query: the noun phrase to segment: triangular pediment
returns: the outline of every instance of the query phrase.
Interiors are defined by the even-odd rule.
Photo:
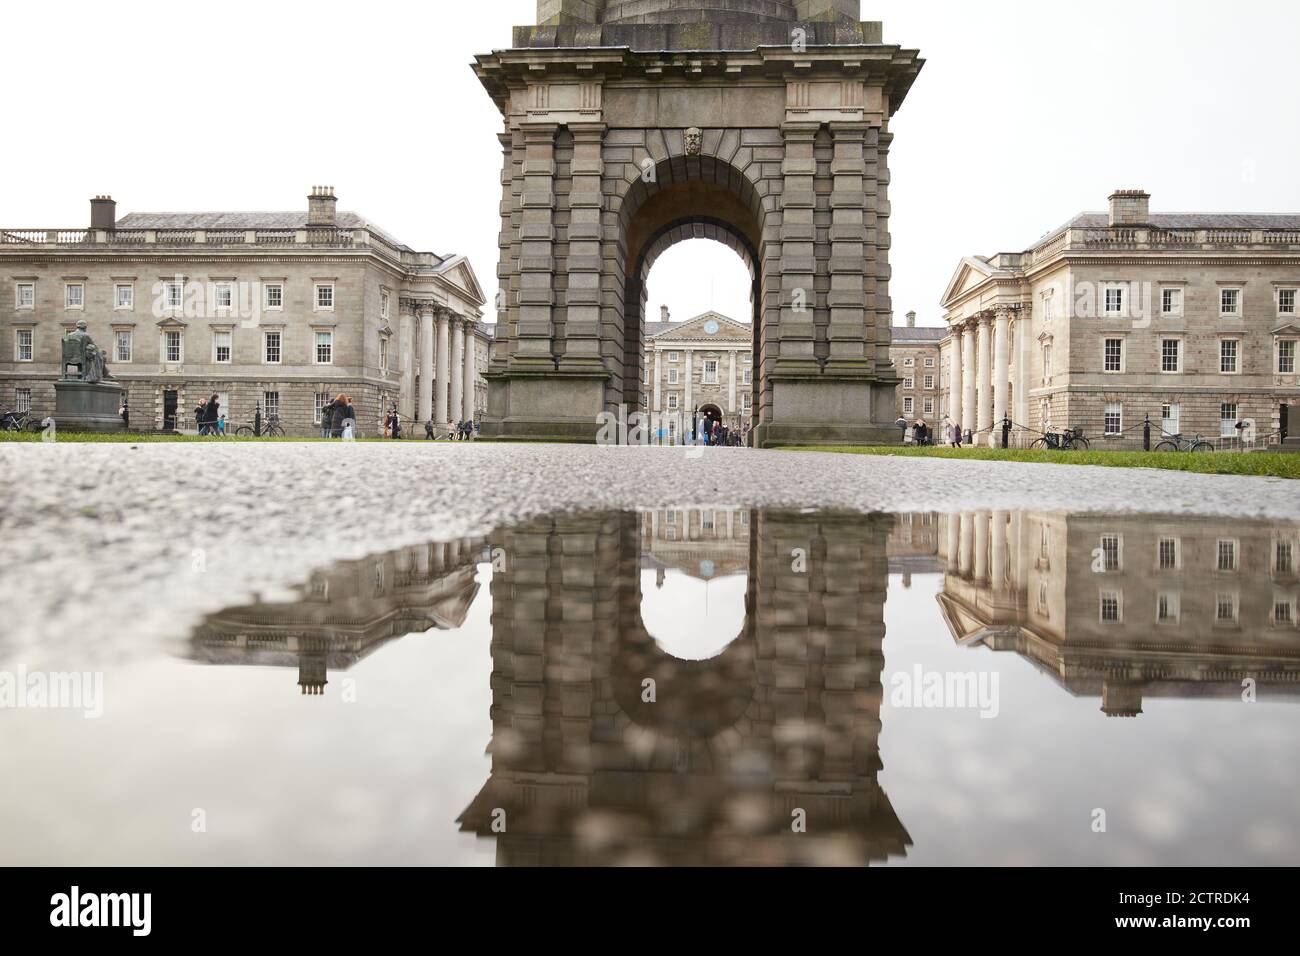
[[[486,300],[476,275],[468,259],[463,256],[451,256],[438,270],[439,275],[462,293],[462,297],[477,306],[484,304]]]
[[[752,343],[753,330],[751,325],[739,322],[719,313],[710,311],[661,331],[651,337],[657,342],[676,341],[703,342],[716,342],[720,344]]]
[[[943,295],[942,304],[946,307],[958,297],[982,284],[995,274],[996,270],[986,262],[975,257],[966,257],[961,260]]]
[[[1272,335],[1300,335],[1300,324],[1292,322],[1280,326],[1272,330]]]

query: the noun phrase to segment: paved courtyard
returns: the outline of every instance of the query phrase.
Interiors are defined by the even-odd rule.
[[[1175,472],[782,452],[546,446],[341,444],[112,445],[10,445],[0,448],[0,579],[6,596],[0,660],[21,659],[33,665],[75,640],[78,660],[116,654],[185,633],[201,616],[254,596],[274,598],[324,564],[414,544],[484,533],[494,526],[557,510],[706,506],[826,508],[902,512],[998,509],[1147,512],[1300,519],[1300,485],[1277,479],[1194,475]]]

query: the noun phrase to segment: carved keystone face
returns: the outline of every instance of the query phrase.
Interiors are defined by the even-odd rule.
[[[687,156],[696,156],[700,155],[702,148],[702,131],[697,128],[691,128],[686,130],[685,135],[685,151]]]

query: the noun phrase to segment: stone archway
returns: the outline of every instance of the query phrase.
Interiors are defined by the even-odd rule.
[[[753,275],[755,436],[759,444],[810,442],[895,442],[894,394],[898,381],[889,356],[888,122],[922,66],[916,52],[880,43],[880,24],[859,23],[857,0],[734,0],[724,9],[709,0],[637,0],[633,2],[539,0],[538,25],[516,28],[514,48],[479,57],[475,70],[505,117],[497,337],[489,370],[489,407],[482,434],[496,439],[594,441],[602,415],[640,407],[645,278],[659,253],[688,237],[718,238],[740,253]]]

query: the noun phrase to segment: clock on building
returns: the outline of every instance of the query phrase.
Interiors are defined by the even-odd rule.
[[[705,323],[704,328],[705,333],[712,336],[717,334],[720,328],[719,323],[715,320],[710,319]]]

